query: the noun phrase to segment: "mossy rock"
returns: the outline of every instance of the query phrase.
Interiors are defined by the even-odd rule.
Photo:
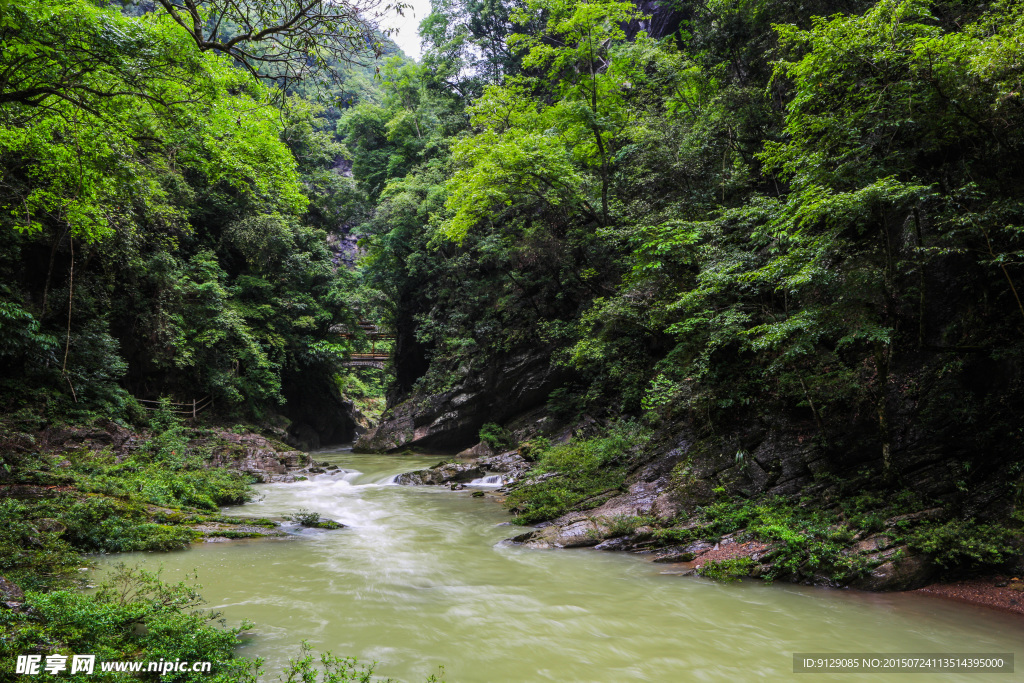
[[[333,530],[338,529],[345,528],[345,525],[332,520],[322,519],[314,524],[308,526],[315,528]]]

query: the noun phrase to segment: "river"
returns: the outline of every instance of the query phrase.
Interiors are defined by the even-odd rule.
[[[379,662],[377,673],[411,683],[418,683],[444,665],[449,683],[473,683],[798,680],[820,680],[817,674],[792,674],[792,652],[1018,652],[1024,642],[1024,619],[917,594],[875,594],[748,581],[725,584],[662,573],[671,570],[637,556],[588,550],[533,550],[500,543],[520,530],[506,525],[508,514],[492,500],[439,488],[389,485],[391,476],[437,463],[438,457],[356,455],[344,450],[315,455],[345,470],[296,483],[259,485],[260,501],[224,510],[238,516],[276,516],[307,508],[350,527],[335,531],[308,530],[292,537],[199,544],[187,551],[103,557],[100,567],[123,561],[162,568],[165,580],[181,580],[194,569],[210,607],[223,611],[232,624],[247,618],[257,623],[240,653],[265,658],[268,681],[274,681],[303,638],[317,650]],[[971,681],[1014,679],[1006,674],[926,675],[920,680]],[[857,674],[825,677],[846,681],[903,680],[903,675]]]

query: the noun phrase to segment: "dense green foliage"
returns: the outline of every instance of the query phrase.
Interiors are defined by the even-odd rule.
[[[625,422],[612,427],[607,435],[578,440],[562,445],[550,446],[539,451],[537,461],[527,480],[512,490],[507,499],[507,505],[515,515],[514,522],[521,524],[530,524],[553,518],[572,510],[593,507],[621,491],[627,475],[637,460],[639,447],[650,433],[635,423]]]
[[[876,546],[858,549],[853,542],[881,532],[885,548],[905,548],[928,555],[943,569],[952,572],[1006,569],[1019,557],[1019,532],[1000,524],[987,524],[972,520],[937,521],[917,518],[909,512],[922,508],[922,501],[909,491],[887,501],[879,500],[875,494],[863,493],[825,502],[809,498],[799,499],[776,497],[748,500],[723,497],[717,502],[697,508],[694,515],[678,520],[681,526],[663,525],[652,533],[658,544],[687,544],[699,540],[716,542],[727,534],[735,534],[742,540],[753,539],[767,544],[770,549],[761,559],[771,568],[760,577],[771,580],[780,576],[815,575],[840,583],[852,581],[884,561],[871,556]],[[757,563],[744,558],[731,564],[707,568],[702,574],[715,578],[727,578],[731,575],[748,575]],[[902,556],[894,551],[886,558],[897,560]]]
[[[132,599],[66,592],[82,551],[180,549],[194,537],[187,523],[249,495],[242,477],[204,466],[206,457],[166,415],[148,413],[139,400],[212,398],[214,419],[293,420],[346,396],[371,413],[380,409],[385,382],[346,369],[346,355],[367,345],[355,324],[366,317],[396,330],[388,404],[426,398],[525,352],[554,367],[545,405],[556,423],[597,427],[558,446],[538,438],[520,449],[536,466],[507,499],[519,523],[532,523],[593,506],[622,491],[653,434],[682,434],[705,450],[773,429],[815,447],[838,471],[859,468],[890,490],[931,463],[940,504],[967,518],[977,509],[1004,512],[1022,500],[1024,306],[1020,289],[1024,227],[1024,6],[1011,0],[980,4],[945,0],[681,1],[655,9],[658,22],[621,0],[437,0],[422,29],[427,51],[420,65],[393,55],[373,71],[341,70],[334,47],[375,42],[367,31],[333,37],[335,42],[264,45],[252,57],[295,48],[307,60],[281,66],[283,74],[330,66],[342,76],[322,98],[303,82],[281,88],[253,76],[250,57],[196,41],[211,28],[134,4],[97,0],[0,0],[0,409],[25,432],[102,417],[153,429],[154,439],[123,457],[91,450],[55,455],[27,447],[5,456],[3,478],[25,494],[0,498],[0,572],[29,589],[30,612],[2,612],[22,645],[68,643],[196,657],[166,648],[161,635],[194,629],[204,651],[226,654],[238,633],[209,630],[187,591],[133,575],[141,591]],[[901,499],[804,508],[788,498],[755,496],[738,486],[714,488],[681,527],[663,519],[654,537],[668,544],[739,532],[773,545],[775,572],[819,573],[843,582],[870,567],[843,549]],[[949,518],[897,528],[900,542],[950,569],[1001,566],[1019,541],[1004,526]],[[350,228],[364,235],[361,268],[345,269],[331,247]],[[512,428],[485,418],[466,428],[495,449],[512,446]],[[361,680],[371,673],[330,656],[321,661],[325,680]],[[647,518],[613,519],[612,535],[631,535]],[[289,675],[313,681],[314,662],[304,655]],[[705,569],[723,578],[751,567],[732,561]],[[259,3],[265,22],[283,3]],[[741,443],[732,468],[749,466]]]
[[[375,114],[351,118],[349,132],[372,144],[353,156],[355,178],[374,209],[361,228],[367,232],[366,279],[387,295],[398,336],[391,403],[449,390],[467,373],[483,374],[516,352],[542,353],[560,373],[547,405],[560,420],[638,418],[728,440],[743,430],[781,426],[842,460],[868,461],[893,486],[924,452],[941,452],[958,495],[969,496],[986,481],[1005,480],[1004,501],[1020,476],[1021,345],[1024,315],[1020,289],[1022,204],[1021,5],[912,0],[824,2],[681,2],[646,25],[633,4],[613,1],[531,0],[498,5],[439,2],[425,25],[428,69],[408,66],[387,76],[385,104]],[[639,30],[643,25],[671,27],[658,37]],[[507,51],[489,49],[503,35]]]
[[[360,293],[358,274],[342,266],[329,241],[365,210],[353,181],[343,175],[346,152],[335,127],[343,109],[364,98],[374,101],[373,65],[358,67],[358,61],[396,49],[382,41],[353,5],[203,3],[202,12],[222,12],[212,24],[180,22],[171,4],[77,0],[0,1],[0,485],[0,577],[27,592],[1,608],[3,678],[12,674],[16,653],[92,652],[101,660],[207,660],[215,662],[214,674],[171,674],[162,680],[254,681],[259,663],[232,659],[240,630],[216,627],[192,590],[128,569],[95,594],[78,593],[85,553],[182,549],[202,536],[196,525],[227,521],[216,509],[250,499],[249,478],[210,464],[212,432],[181,425],[171,413],[189,403],[208,422],[266,420],[277,428],[306,419],[302,397],[342,413],[346,389],[366,405],[380,400],[380,381],[354,375],[342,362],[366,340],[338,335],[373,298]],[[136,444],[69,448],[63,426],[125,435],[125,425],[151,432]],[[253,533],[220,528],[207,534],[242,537]],[[129,674],[95,674],[97,680],[128,680]],[[267,32],[291,11],[298,20]],[[264,80],[252,72],[275,59]],[[243,35],[257,18],[262,30]]]
[[[97,661],[154,661],[163,660],[208,661],[214,663],[210,672],[170,672],[160,679],[170,681],[216,681],[220,683],[255,681],[259,665],[257,661],[235,657],[233,653],[239,634],[252,626],[247,624],[232,628],[223,627],[218,613],[198,609],[203,600],[194,589],[182,583],[173,585],[161,582],[158,575],[121,566],[96,592],[86,594],[73,590],[26,593],[24,607],[18,610],[0,609],[0,626],[6,634],[0,647],[0,672],[12,677],[17,655],[37,651],[40,646],[62,653],[95,653]],[[98,663],[94,674],[63,675],[70,680],[126,681],[140,679],[134,674],[101,673]]]
[[[127,457],[118,459],[111,451],[86,449],[59,454],[37,453],[7,461],[15,466],[9,477],[17,486],[0,499],[0,574],[29,589],[63,585],[81,565],[78,552],[114,552],[183,549],[199,536],[188,525],[215,518],[219,506],[245,502],[251,498],[250,479],[237,472],[208,466],[209,450],[191,445],[181,424],[166,413],[162,413],[164,428]],[[21,498],[7,497],[25,491]]]
[[[162,11],[129,14],[92,0],[33,0],[0,6],[2,92],[0,96],[0,314],[0,361],[5,411],[24,409],[51,419],[74,421],[96,414],[138,421],[142,414],[132,396],[150,399],[169,394],[184,402],[210,395],[219,411],[258,417],[281,411],[289,398],[308,388],[337,393],[335,377],[347,374],[339,365],[354,342],[337,338],[331,326],[352,322],[356,275],[335,265],[326,239],[357,211],[352,182],[334,170],[346,153],[333,129],[339,111],[270,89],[214,51],[201,52],[185,31]],[[354,74],[352,97],[367,90],[365,75]]]
[[[81,553],[183,549],[200,536],[188,525],[221,517],[207,513],[224,504],[242,502],[251,496],[247,480],[237,473],[203,467],[202,454],[188,446],[180,425],[164,412],[164,430],[120,462],[108,451],[83,450],[58,454],[40,452],[7,460],[9,485],[0,501],[0,575],[25,591],[24,600],[15,600],[0,608],[0,628],[3,632],[0,672],[11,676],[17,656],[27,653],[95,654],[98,661],[156,661],[161,659],[215,662],[213,673],[173,672],[164,680],[254,681],[258,662],[233,657],[239,634],[248,627],[228,628],[218,625],[219,615],[197,609],[201,601],[195,590],[182,584],[168,585],[144,571],[123,568],[111,575],[96,593],[80,593],[81,570],[90,564]],[[101,674],[97,668],[96,680],[135,680],[128,674]]]

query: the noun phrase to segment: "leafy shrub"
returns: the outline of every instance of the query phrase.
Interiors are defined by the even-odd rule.
[[[935,562],[947,569],[965,569],[996,568],[1005,565],[1020,556],[1022,541],[1020,537],[1004,527],[990,524],[982,524],[969,520],[952,520],[940,525],[926,525],[909,534],[908,543],[911,548],[933,554]]]
[[[717,561],[709,561],[702,565],[697,571],[699,575],[716,580],[727,582],[737,580],[741,577],[749,576],[756,563],[750,557],[740,557]]]
[[[618,492],[635,462],[634,450],[647,436],[647,431],[636,423],[625,421],[610,429],[606,436],[587,439],[547,448],[540,452],[537,463],[527,479],[510,492],[505,504],[515,515],[513,522],[519,524],[530,524],[554,518],[571,510],[595,507],[603,501],[602,496]]]
[[[291,659],[281,679],[285,683],[348,683],[397,683],[390,678],[384,680],[374,677],[376,662],[365,665],[351,657],[336,657],[330,651],[320,655],[318,668],[308,641],[302,641],[300,648],[300,656]],[[425,683],[443,683],[444,668],[440,666],[438,674],[432,674],[425,679]]]
[[[219,614],[198,609],[203,601],[197,592],[183,583],[169,584],[162,582],[157,574],[121,565],[96,593],[86,594],[72,590],[57,590],[46,593],[26,591],[25,610],[0,610],[0,627],[7,636],[0,641],[0,678],[12,678],[16,655],[28,652],[71,652],[96,654],[97,661],[120,660],[165,660],[212,661],[215,668],[211,673],[171,672],[162,676],[161,681],[219,683],[255,683],[259,661],[235,657],[234,651],[240,633],[253,625],[245,623],[235,629],[218,626]]]
[[[505,449],[510,445],[511,439],[511,434],[504,428],[494,423],[486,423],[480,428],[479,435],[480,440],[488,445],[493,451],[500,451]]]
[[[36,589],[48,585],[67,583],[81,565],[78,554],[68,541],[62,537],[62,527],[42,515],[36,518],[30,513],[31,508],[27,503],[12,499],[0,499],[0,574],[26,589]]]
[[[91,552],[119,552],[180,549],[187,547],[195,536],[189,528],[151,523],[144,507],[138,504],[105,496],[86,496],[64,495],[42,501],[29,511],[32,515],[52,517],[64,527],[63,538],[76,549]]]
[[[825,574],[836,580],[849,580],[867,568],[867,560],[857,556],[847,556],[842,553],[853,536],[845,526],[838,524],[833,513],[813,508],[802,508],[797,502],[779,498],[767,498],[758,501],[748,500],[724,499],[698,509],[690,522],[697,522],[685,529],[660,529],[655,532],[655,539],[663,543],[687,543],[699,539],[715,541],[725,535],[743,531],[745,535],[772,545],[772,569],[764,578],[771,580],[781,575],[812,572]]]
[[[545,437],[534,437],[534,438],[520,444],[518,450],[520,456],[529,461],[534,461],[538,459],[542,453],[550,447],[550,441]]]
[[[606,526],[605,535],[610,538],[633,535],[639,527],[656,523],[656,518],[645,515],[638,516],[626,515],[616,515],[609,520]]]
[[[288,517],[290,519],[306,527],[317,527],[321,520],[320,514],[316,512],[301,507],[298,512]]]
[[[564,423],[571,424],[581,417],[585,408],[585,397],[567,387],[559,387],[552,391],[548,398],[547,405],[548,411],[555,420]]]
[[[86,452],[72,458],[70,472],[79,490],[123,498],[156,505],[171,507],[189,507],[212,511],[223,505],[241,504],[251,498],[250,479],[240,473],[206,465],[208,454],[190,447],[180,426],[173,426],[156,436],[141,449],[118,464],[110,454]]]

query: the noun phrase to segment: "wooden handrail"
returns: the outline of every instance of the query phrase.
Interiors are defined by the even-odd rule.
[[[213,399],[212,395],[207,395],[203,397],[196,399],[189,403],[167,402],[167,405],[177,407],[184,408],[184,410],[178,410],[172,409],[168,411],[173,414],[180,415],[191,415],[194,419],[200,413],[213,405]],[[160,409],[164,402],[145,399],[135,399],[142,404],[144,409],[155,411]]]

